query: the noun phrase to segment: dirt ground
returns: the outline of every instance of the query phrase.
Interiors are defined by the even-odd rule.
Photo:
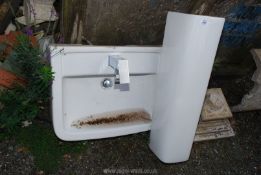
[[[90,141],[87,142],[88,146],[82,153],[75,155],[70,155],[64,156],[64,160],[53,174],[95,174],[99,175],[104,174],[159,174],[166,175],[170,174],[187,175],[241,175],[261,175],[261,111],[252,111],[254,112],[234,113],[234,118],[232,124],[237,136],[231,138],[198,143],[194,143],[191,154],[190,159],[185,162],[177,164],[164,164],[151,152],[148,146],[149,136],[149,132],[142,133],[120,137]],[[49,174],[40,170],[35,167],[34,158],[30,152],[17,151],[18,146],[14,139],[8,139],[0,142],[0,174]],[[249,77],[239,79],[231,78],[222,79],[216,78],[211,80],[209,87],[219,87],[223,88],[224,93],[227,98],[229,104],[233,105],[239,102],[243,94],[249,90],[252,85]],[[50,124],[46,125],[52,129]]]
[[[249,113],[235,115],[236,121],[235,130],[237,135],[233,138],[199,143],[194,144],[189,161],[177,164],[164,164],[158,160],[156,156],[150,151],[147,144],[148,143],[149,133],[144,133],[110,139],[91,141],[89,149],[80,157],[68,161],[60,167],[58,174],[64,174],[65,172],[69,174],[80,174],[84,173],[89,174],[102,174],[107,169],[127,172],[130,170],[141,169],[145,171],[148,170],[164,175],[170,174],[191,175],[201,175],[220,174],[247,175],[256,174],[258,167],[260,172],[261,160],[260,147],[261,143],[260,136],[260,125],[261,119],[260,112]]]

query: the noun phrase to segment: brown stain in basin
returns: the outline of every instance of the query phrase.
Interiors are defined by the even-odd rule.
[[[74,124],[72,125],[78,128],[80,128],[83,126],[90,125],[94,125],[111,124],[117,124],[130,122],[141,121],[151,121],[150,116],[147,112],[143,111],[139,111],[141,112],[132,112],[121,114],[116,115],[108,117],[109,116],[105,117],[97,118],[89,117],[89,119],[82,120],[78,120],[76,124]]]

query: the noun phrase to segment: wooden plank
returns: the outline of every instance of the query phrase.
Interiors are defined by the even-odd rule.
[[[195,135],[194,142],[198,142],[210,140],[214,140],[218,139],[227,138],[235,136],[235,133],[232,131],[222,131],[214,133],[209,133],[197,135]]]
[[[218,120],[214,121],[200,122],[199,121],[198,127],[196,131],[196,134],[200,134],[211,133],[222,131],[227,131],[231,129],[230,122],[227,120]]]
[[[167,11],[173,11],[188,12],[192,2],[196,0],[177,1],[163,0],[159,1],[137,0],[79,0],[67,0],[65,1],[61,1],[62,5],[62,15],[60,25],[61,31],[65,38],[65,43],[81,43],[81,39],[90,41],[96,45],[151,45],[158,45],[162,44],[162,41],[166,19]]]
[[[84,0],[76,0],[78,1],[70,0],[65,0],[67,1],[62,1],[62,12],[60,25],[61,31],[63,34],[65,38],[64,38],[66,43],[81,43],[81,42],[83,35],[83,31],[87,32],[85,27],[84,29],[84,25],[86,22],[87,15],[86,14],[87,5],[88,1]]]
[[[199,122],[198,129],[197,127],[196,134],[194,140],[194,142],[196,142],[210,140],[225,138],[235,136],[235,134],[232,128],[228,119],[223,119],[225,120],[220,120],[203,122]]]
[[[201,114],[201,119],[202,121],[217,120],[227,118],[231,118],[232,116],[232,114],[227,102],[225,98],[221,89],[222,88],[214,88],[212,89],[208,89],[205,99]]]

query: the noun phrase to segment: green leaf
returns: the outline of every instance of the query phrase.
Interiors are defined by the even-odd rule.
[[[51,84],[53,77],[53,73],[50,66],[43,63],[42,61],[41,52],[38,47],[33,47],[29,38],[27,35],[22,34],[17,37],[18,44],[13,48],[13,50],[9,56],[0,66],[4,68],[17,74],[18,76],[23,77],[27,80],[26,87],[21,86],[17,85],[13,89],[0,92],[0,101],[3,107],[2,107],[0,115],[0,126],[3,126],[8,129],[11,130],[20,124],[24,120],[30,120],[36,117],[41,109],[38,104],[38,101],[47,101],[50,95],[49,88]]]

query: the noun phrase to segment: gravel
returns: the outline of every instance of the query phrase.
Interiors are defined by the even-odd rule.
[[[149,132],[142,133],[120,137],[89,141],[87,142],[88,148],[80,154],[76,155],[66,155],[62,164],[54,174],[61,175],[68,174],[95,174],[99,175],[104,174],[161,174],[166,175],[170,174],[187,175],[207,175],[211,174],[234,175],[261,175],[261,111],[251,111],[253,112],[234,113],[234,118],[231,122],[236,133],[236,137],[218,140],[194,143],[191,154],[190,159],[186,162],[175,164],[164,164],[151,152],[148,146],[149,136]],[[25,148],[21,149],[21,146],[17,145],[13,139],[0,142],[0,174],[44,174],[44,171],[36,171],[32,155]],[[216,80],[210,82],[210,87],[221,87],[230,105],[234,105],[240,102],[241,98],[246,91],[251,88],[251,84],[249,78],[233,80],[228,79],[224,80]]]
[[[0,142],[0,174],[20,175],[26,175],[31,174],[35,171],[34,165],[33,156],[28,152],[26,148],[23,147],[16,144],[14,140],[5,140]]]
[[[152,153],[148,147],[148,143],[149,133],[143,133],[127,136],[100,140],[90,141],[88,151],[77,157],[73,157],[61,166],[56,174],[114,174],[107,171],[115,171],[119,174],[136,174],[130,171],[146,172],[150,171],[156,174],[205,175],[213,174],[232,175],[249,175],[257,173],[260,169],[261,162],[260,145],[261,145],[260,132],[261,112],[251,112],[249,113],[243,113],[235,114],[236,122],[234,126],[236,133],[236,137],[225,139],[196,143],[193,146],[189,161],[177,164],[165,164],[158,160],[156,156]]]

